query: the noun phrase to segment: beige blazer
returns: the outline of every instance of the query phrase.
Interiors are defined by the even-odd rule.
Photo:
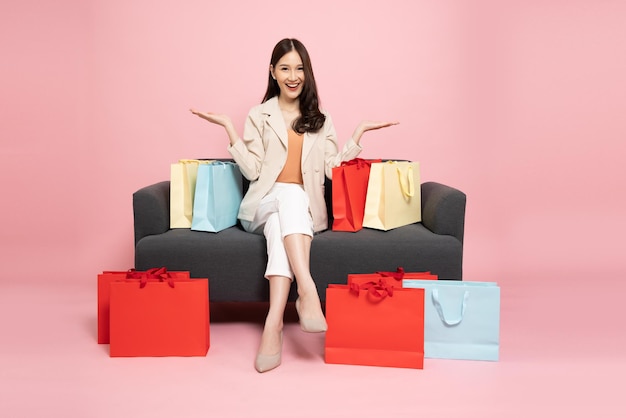
[[[252,221],[260,201],[273,186],[287,159],[288,133],[276,96],[266,102],[252,108],[246,119],[243,138],[227,148],[243,174],[250,182],[250,186],[241,204],[238,216],[241,220]],[[358,156],[362,148],[351,138],[339,153],[334,125],[329,115],[325,113],[326,119],[324,126],[317,132],[304,134],[301,166],[305,191],[309,195],[311,213],[315,233],[328,228],[327,211],[324,196],[324,177],[332,178],[332,168]]]

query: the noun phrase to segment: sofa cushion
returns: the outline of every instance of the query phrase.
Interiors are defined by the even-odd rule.
[[[325,300],[325,290],[329,283],[345,283],[349,273],[369,273],[377,271],[394,271],[401,266],[407,271],[432,271],[443,279],[461,277],[462,244],[452,236],[434,234],[421,224],[417,223],[389,231],[365,229],[355,233],[328,230],[315,235],[311,250],[311,271],[322,299]],[[264,275],[267,260],[264,236],[244,232],[239,225],[216,233],[201,232],[184,229],[170,230],[162,234],[145,237],[138,242],[136,250],[136,268],[142,270],[153,267],[164,266],[171,270],[189,270],[192,277],[208,277],[210,282],[210,298],[215,301],[255,301],[267,299],[268,285]],[[297,288],[293,285],[289,300],[295,300]],[[452,264],[449,260],[459,260]]]
[[[413,272],[431,270],[442,278],[460,278],[461,272],[462,244],[452,236],[434,234],[420,223],[416,223],[387,231],[383,231],[365,228],[355,233],[346,232],[326,231],[316,236],[312,243],[311,256],[311,272],[316,281],[330,283],[345,283],[348,273],[369,273],[377,271],[395,271],[398,266]],[[450,260],[460,260],[451,264]]]

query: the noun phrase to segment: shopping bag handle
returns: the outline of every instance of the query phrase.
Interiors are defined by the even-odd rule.
[[[415,193],[415,187],[413,175],[413,168],[410,164],[407,170],[406,177],[404,176],[400,167],[396,167],[402,192],[406,197],[413,197]]]
[[[465,291],[464,294],[461,307],[461,313],[459,318],[454,319],[450,319],[446,318],[444,313],[443,308],[439,299],[439,292],[436,288],[432,290],[432,298],[436,309],[441,320],[447,325],[452,326],[457,325],[462,322],[465,314],[467,302],[469,295],[469,291]]]
[[[232,166],[236,165],[236,163],[227,161],[211,160],[209,164],[212,165],[216,166],[217,165],[221,165],[225,170],[227,166]]]
[[[180,159],[179,158],[178,163],[185,164],[211,164],[215,161],[213,160],[209,160],[191,159]]]

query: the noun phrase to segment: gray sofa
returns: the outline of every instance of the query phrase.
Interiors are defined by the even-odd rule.
[[[454,188],[433,181],[421,184],[422,210],[422,222],[386,231],[365,228],[355,233],[327,230],[315,235],[311,250],[311,269],[321,300],[325,301],[325,289],[329,283],[345,283],[349,273],[370,273],[378,271],[395,271],[399,266],[408,272],[429,271],[443,279],[462,280],[463,243],[466,197],[464,193]],[[140,189],[133,194],[135,249],[135,268],[139,270],[164,266],[171,270],[189,270],[191,277],[208,277],[210,285],[210,300],[216,302],[266,302],[268,298],[268,283],[263,277],[267,258],[264,237],[246,232],[239,225],[214,233],[169,228],[169,181],[164,181]],[[327,179],[325,190],[330,226],[332,222],[331,192],[332,182]],[[295,300],[296,294],[293,285],[290,296],[291,301]],[[244,193],[249,183],[244,178]]]

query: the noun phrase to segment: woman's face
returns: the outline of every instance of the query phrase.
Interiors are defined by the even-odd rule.
[[[297,100],[302,91],[305,79],[303,64],[300,56],[294,49],[286,54],[277,62],[275,66],[271,66],[270,70],[274,78],[277,82],[280,90],[280,97],[283,99]]]

